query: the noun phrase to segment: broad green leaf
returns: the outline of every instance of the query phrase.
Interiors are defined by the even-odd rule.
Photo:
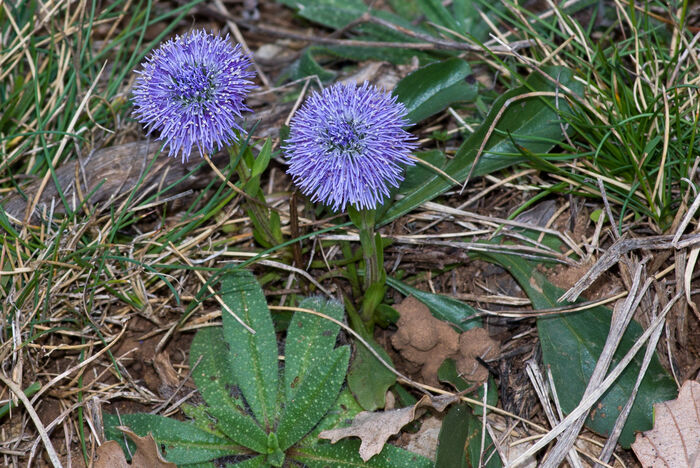
[[[247,403],[258,420],[266,431],[273,427],[275,422],[278,391],[278,356],[277,342],[273,324],[262,289],[249,271],[237,270],[225,274],[221,281],[221,293],[223,300],[230,310],[254,330],[255,334],[248,331],[226,309],[222,310],[223,332],[228,349],[231,372]]]
[[[399,448],[389,444],[385,445],[383,451],[364,462],[359,455],[360,440],[355,439],[346,439],[333,444],[320,441],[317,445],[300,447],[290,452],[290,457],[305,464],[310,468],[325,468],[329,467],[338,468],[432,468],[433,462],[422,456]]]
[[[127,426],[135,433],[143,437],[150,432],[159,445],[164,448],[164,457],[169,461],[177,464],[200,463],[228,455],[240,453],[241,447],[231,441],[202,430],[192,424],[156,415],[141,413],[125,414],[119,416],[105,413],[104,421],[105,433],[106,438],[120,443],[124,450],[124,434],[115,427],[120,426]],[[131,454],[135,450],[135,446],[130,442]]]
[[[340,326],[322,317],[302,312],[296,312],[288,326],[285,347],[285,366],[284,370],[285,394],[286,401],[290,402],[306,377],[311,376],[311,370],[322,362],[326,361],[334,348]],[[320,297],[305,298],[299,305],[300,308],[309,309],[325,314],[337,320],[342,320],[344,311],[343,305],[335,301],[328,301]]]
[[[475,466],[490,468],[498,468],[502,466],[501,460],[490,436],[487,431],[484,439],[484,449],[482,454],[481,437],[482,431],[485,430],[479,418],[474,415],[469,405],[462,403],[451,407],[443,421],[439,437],[436,459],[435,468],[469,468]]]
[[[304,377],[292,399],[286,401],[277,430],[280,447],[284,451],[298,441],[319,422],[337,398],[347,372],[350,355],[349,346],[343,346],[326,354],[326,360],[316,363]]]
[[[336,73],[325,69],[318,64],[314,57],[314,53],[319,51],[317,47],[313,46],[306,48],[300,57],[286,72],[290,80],[298,80],[310,76],[317,76],[320,80],[324,82],[332,80],[336,75]],[[319,50],[322,54],[324,50]]]
[[[434,170],[416,161],[415,165],[406,167],[405,176],[398,189],[398,194],[406,195],[421,187],[427,179],[436,173]],[[432,150],[428,151],[415,153],[414,156],[429,163],[441,170],[444,165],[446,160],[445,154],[439,150]]]
[[[481,326],[482,322],[478,315],[478,311],[469,305],[458,300],[444,295],[430,293],[419,290],[391,277],[387,277],[386,283],[406,296],[413,296],[427,306],[434,317],[451,323],[462,331]]]
[[[452,405],[443,420],[438,439],[435,468],[471,468],[472,464],[468,461],[465,451],[467,439],[469,432],[468,415],[471,411],[470,407],[465,403]]]
[[[362,0],[306,0],[302,2],[295,0],[277,0],[281,3],[298,11],[298,14],[303,16],[307,14],[304,12],[310,8],[329,7],[339,9],[359,10],[361,14],[368,9]],[[345,24],[338,26],[334,26],[330,24],[326,24],[326,26],[333,27],[341,27]],[[307,18],[313,21],[319,22],[313,18]]]
[[[523,148],[532,153],[544,154],[563,138],[562,127],[555,106],[555,97],[530,97],[512,102],[504,111],[488,141],[472,174],[475,178],[528,160],[522,154]],[[454,157],[443,170],[457,181],[465,180],[490,127],[503,107],[512,99],[533,91],[555,92],[555,87],[550,81],[538,74],[532,74],[526,81],[526,85],[507,92],[497,99],[484,122],[461,146]],[[453,185],[450,181],[436,174],[426,180],[421,188],[394,203],[382,216],[378,221],[379,226],[388,223],[448,190]],[[547,72],[565,86],[580,94],[581,85],[573,80],[572,73],[566,69],[555,67],[545,67]],[[559,97],[558,102],[560,112],[568,112],[570,108],[563,97]]]
[[[556,316],[538,318],[537,325],[545,365],[551,370],[563,411],[568,413],[578,405],[602,350],[609,332],[611,320],[611,311],[604,307],[596,307],[588,310]],[[653,425],[653,404],[676,398],[677,388],[673,380],[661,365],[655,353],[643,379],[628,419],[620,437],[620,444],[626,448],[634,441],[634,432],[649,430]],[[499,264],[511,273],[526,293],[536,309],[550,308],[565,305],[556,301],[565,291],[555,286],[536,270],[537,266],[519,257],[491,253],[478,256]],[[621,409],[627,402],[639,373],[644,353],[638,353],[636,357],[594,407],[586,421],[588,427],[604,436],[608,436]],[[634,319],[629,325],[614,356],[611,368],[615,366],[643,332],[642,328]]]
[[[321,24],[329,28],[338,29],[345,27],[345,26],[359,17],[368,10],[365,5],[353,5],[352,2],[339,2],[339,4],[312,5],[303,5],[298,11],[299,16],[303,17],[318,24]]]
[[[347,382],[351,391],[362,408],[368,411],[372,411],[384,407],[386,390],[397,381],[395,374],[390,371],[361,343],[356,343],[354,357],[347,375]],[[363,337],[386,362],[393,365],[392,361],[384,349],[372,339],[365,336]]]
[[[477,94],[478,87],[476,83],[470,84],[464,80],[472,74],[469,64],[461,59],[453,58],[441,62],[433,63],[417,70],[404,78],[397,84],[393,92],[406,107],[407,111],[407,120],[413,124],[441,111],[456,102],[473,100]]]
[[[251,416],[246,413],[244,404],[240,399],[231,397],[231,390],[235,387],[235,382],[229,361],[229,351],[224,340],[223,329],[219,327],[212,327],[199,330],[195,336],[190,349],[190,365],[194,370],[192,376],[202,396],[208,405],[207,412],[217,420],[216,428],[236,442],[253,450],[261,453],[265,450],[267,443],[267,434]]]

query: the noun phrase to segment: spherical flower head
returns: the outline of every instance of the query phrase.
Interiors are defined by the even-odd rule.
[[[289,166],[287,171],[303,193],[311,197],[311,201],[320,201],[332,207],[335,211],[344,210],[348,204],[358,209],[373,209],[389,195],[390,187],[397,187],[403,179],[403,165],[414,165],[409,153],[417,146],[411,141],[415,138],[401,127],[407,126],[406,109],[394,96],[365,82],[360,86],[353,84],[336,84],[308,98],[292,120],[289,137],[284,148]]]
[[[143,63],[133,91],[134,115],[146,128],[149,135],[156,130],[169,152],[169,156],[181,155],[183,164],[188,159],[193,148],[198,147],[200,154],[211,154],[237,139],[237,132],[245,133],[236,121],[243,111],[250,110],[243,102],[247,94],[254,86],[250,80],[255,74],[248,70],[251,62],[249,57],[241,51],[240,45],[233,46],[229,41],[228,35],[224,38],[201,30],[197,30],[167,41],[152,53]]]

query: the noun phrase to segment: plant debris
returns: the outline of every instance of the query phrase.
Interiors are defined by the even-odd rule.
[[[355,436],[361,439],[359,454],[365,462],[375,455],[381,452],[389,437],[398,433],[402,427],[418,418],[424,414],[424,408],[429,407],[441,412],[452,403],[458,400],[458,395],[446,395],[435,397],[424,395],[414,406],[378,412],[368,412],[364,411],[356,415],[351,425],[347,427],[323,431],[319,434],[319,438],[328,439],[333,443],[345,438]]]
[[[108,441],[101,445],[97,450],[97,457],[93,468],[176,468],[176,464],[168,462],[163,458],[158,449],[155,441],[151,433],[144,437],[140,437],[128,428],[120,425],[119,429],[131,439],[137,447],[136,451],[133,455],[131,463],[128,463],[120,446],[116,441]]]

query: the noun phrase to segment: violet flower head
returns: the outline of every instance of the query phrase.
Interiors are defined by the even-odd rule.
[[[320,201],[331,206],[334,211],[344,210],[348,204],[360,209],[373,209],[388,196],[390,187],[397,187],[403,179],[403,165],[414,165],[409,153],[417,146],[411,141],[415,138],[402,128],[408,124],[405,118],[406,109],[394,96],[365,82],[360,86],[353,84],[336,84],[308,98],[292,120],[289,137],[284,148],[289,166],[287,172],[305,195],[311,196],[312,201]]]
[[[241,51],[240,45],[233,46],[229,41],[228,35],[224,38],[201,30],[197,30],[167,41],[152,53],[143,64],[133,90],[134,116],[144,125],[149,134],[157,130],[171,157],[181,154],[183,163],[188,160],[194,146],[199,149],[200,154],[210,154],[221,149],[224,145],[237,140],[236,131],[243,132],[236,119],[241,117],[242,111],[251,111],[243,102],[247,94],[254,86],[250,80],[255,74],[249,70],[250,58]]]

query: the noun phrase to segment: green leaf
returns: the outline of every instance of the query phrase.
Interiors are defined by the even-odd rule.
[[[314,4],[310,2],[306,4],[297,4],[301,6],[298,12],[299,16],[303,17],[318,24],[321,24],[329,28],[338,29],[342,28],[359,17],[367,11],[367,7],[361,2],[344,1],[340,2],[322,2],[325,4]]]
[[[409,122],[416,123],[443,110],[456,102],[473,100],[477,95],[478,87],[476,83],[470,84],[464,80],[472,74],[469,64],[461,59],[453,58],[441,62],[433,63],[417,70],[403,78],[395,87],[394,93],[397,97],[406,107],[408,113],[407,118]]]
[[[418,4],[421,9],[429,21],[438,25],[442,26],[458,33],[461,32],[461,29],[450,12],[445,8],[440,0],[418,0]]]
[[[468,468],[475,466],[490,468],[500,468],[502,464],[488,431],[484,439],[484,452],[481,456],[481,438],[483,427],[479,418],[474,415],[469,405],[462,403],[451,407],[444,419],[439,436],[435,468]]]
[[[160,416],[142,413],[124,414],[120,416],[105,413],[104,422],[106,439],[118,441],[124,450],[124,434],[115,427],[120,426],[128,426],[134,432],[140,436],[145,436],[150,432],[159,445],[164,448],[164,457],[169,461],[177,464],[198,463],[207,461],[228,455],[240,453],[240,447],[230,441],[200,429],[191,424]],[[129,441],[132,454],[136,447]]]
[[[237,270],[225,274],[221,280],[223,300],[230,310],[254,330],[255,334],[250,333],[226,309],[222,310],[222,315],[224,338],[229,347],[228,351],[232,374],[246,401],[253,413],[267,432],[274,426],[278,392],[278,354],[277,343],[273,324],[262,289],[249,271]]]
[[[234,466],[240,468],[265,468],[269,466],[266,460],[265,456],[260,455],[231,465],[226,465],[227,467]]]
[[[482,322],[478,316],[478,311],[469,305],[458,300],[444,295],[430,293],[419,290],[391,277],[387,277],[386,283],[406,296],[413,296],[427,306],[430,310],[433,316],[441,320],[449,322],[454,325],[462,331],[482,326]]]
[[[497,17],[494,11],[501,11],[505,9],[504,3],[498,2],[492,2],[488,9],[481,9],[479,3],[473,0],[453,0],[452,5],[452,9],[455,19],[459,23],[462,32],[466,32],[470,36],[474,38],[478,41],[485,42],[489,37],[490,29],[488,23],[481,17],[480,10],[488,17],[493,19]]]
[[[286,402],[277,430],[281,449],[285,450],[298,441],[318,423],[336,399],[343,383],[348,367],[350,351],[348,346],[343,346],[334,350],[326,355],[326,360],[318,362],[303,379],[292,399]]]
[[[24,389],[23,392],[27,397],[32,397],[41,388],[41,384],[38,382],[34,382]],[[5,415],[9,413],[11,409],[15,408],[17,406],[11,401],[0,408],[0,419],[2,419]]]
[[[514,101],[505,109],[486,145],[471,176],[478,177],[528,160],[522,154],[523,148],[532,153],[545,153],[563,138],[562,130],[553,97],[533,97]],[[443,170],[457,181],[465,180],[490,127],[501,110],[509,100],[533,91],[555,91],[554,85],[539,74],[532,74],[526,81],[526,85],[507,92],[497,99],[484,122],[461,146],[454,157]],[[421,188],[394,203],[378,220],[378,224],[383,225],[409,212],[423,203],[447,191],[453,185],[450,181],[436,174],[425,180]],[[580,94],[582,86],[573,80],[572,73],[567,69],[552,67],[544,67],[547,72],[565,86]],[[558,101],[560,112],[568,112],[570,108],[562,96]]]
[[[385,445],[383,451],[364,462],[359,455],[360,440],[355,439],[346,439],[333,444],[320,441],[317,445],[301,447],[292,451],[289,457],[305,464],[310,468],[358,468],[362,467],[371,468],[432,468],[433,462],[422,456],[399,448],[389,444]]]
[[[390,371],[361,343],[356,343],[354,358],[351,364],[347,377],[348,386],[362,408],[368,411],[372,411],[384,407],[386,393],[389,387],[395,383],[396,375]],[[372,339],[364,335],[364,338],[387,363],[393,364],[385,350]]]
[[[322,317],[302,312],[296,312],[288,326],[285,347],[285,366],[284,370],[285,398],[287,402],[292,401],[296,392],[300,387],[304,379],[311,375],[311,370],[320,363],[326,361],[329,355],[334,349],[340,326]],[[343,319],[344,308],[342,304],[335,301],[327,301],[320,297],[305,298],[299,305],[300,308],[309,309],[322,313],[339,321]]]
[[[465,403],[452,405],[443,420],[438,439],[435,468],[471,468],[472,466],[468,460],[465,452],[467,437],[469,433],[468,416],[471,411],[470,407]]]
[[[320,432],[324,430],[334,429],[343,425],[348,421],[352,419],[363,410],[347,387],[342,389],[336,400],[326,414],[318,424],[299,444],[308,445],[316,444]]]
[[[563,411],[568,413],[578,405],[602,350],[609,332],[611,320],[611,310],[601,306],[579,312],[538,318],[537,325],[545,365],[551,370]],[[626,448],[634,441],[635,431],[644,431],[653,427],[653,404],[677,398],[677,388],[673,380],[664,369],[655,353],[643,379],[628,419],[620,437],[620,444]],[[551,308],[566,305],[556,301],[565,291],[555,286],[536,270],[537,266],[519,257],[491,253],[478,256],[499,264],[511,273],[529,297],[535,309]],[[627,402],[639,374],[643,358],[640,353],[635,358],[594,407],[586,421],[587,427],[604,436],[608,436],[621,409]],[[643,332],[642,328],[634,319],[629,325],[614,356],[611,368],[615,366]]]
[[[438,370],[438,379],[443,382],[447,382],[453,385],[456,390],[460,392],[465,390],[471,386],[468,382],[462,379],[456,367],[456,362],[452,359],[447,358],[441,365]],[[498,401],[498,388],[493,378],[490,374],[488,378],[487,395],[486,403],[492,406],[496,405]],[[484,388],[482,384],[477,391],[477,395],[473,398],[483,402]],[[475,414],[480,416],[483,412],[483,407],[478,405],[471,405]]]
[[[268,433],[268,444],[266,460],[268,464],[274,467],[280,467],[283,465],[285,458],[285,453],[280,447],[279,441],[275,432]]]
[[[236,442],[255,451],[262,453],[267,447],[267,435],[254,419],[246,413],[244,403],[239,399],[231,397],[231,391],[236,385],[228,358],[229,354],[221,327],[212,327],[199,330],[195,336],[190,349],[190,365],[194,370],[192,377],[204,399],[208,405],[207,412],[217,420],[216,427],[222,432]]]
[[[258,155],[255,159],[253,165],[251,174],[251,178],[256,177],[263,173],[269,164],[270,158],[271,157],[272,141],[271,139],[267,139],[264,144]]]
[[[316,76],[323,82],[331,81],[336,75],[336,73],[325,69],[318,64],[314,57],[314,53],[323,52],[323,49],[320,50],[316,47],[312,46],[307,48],[306,48],[298,60],[294,62],[286,72],[288,75],[290,80],[299,80],[309,76]]]
[[[436,173],[434,170],[416,161],[416,165],[406,167],[404,181],[399,185],[398,193],[405,195],[409,194],[421,187],[427,179]],[[414,156],[429,163],[434,166],[440,169],[444,166],[446,159],[445,154],[439,150],[432,150],[428,151],[415,153]]]

